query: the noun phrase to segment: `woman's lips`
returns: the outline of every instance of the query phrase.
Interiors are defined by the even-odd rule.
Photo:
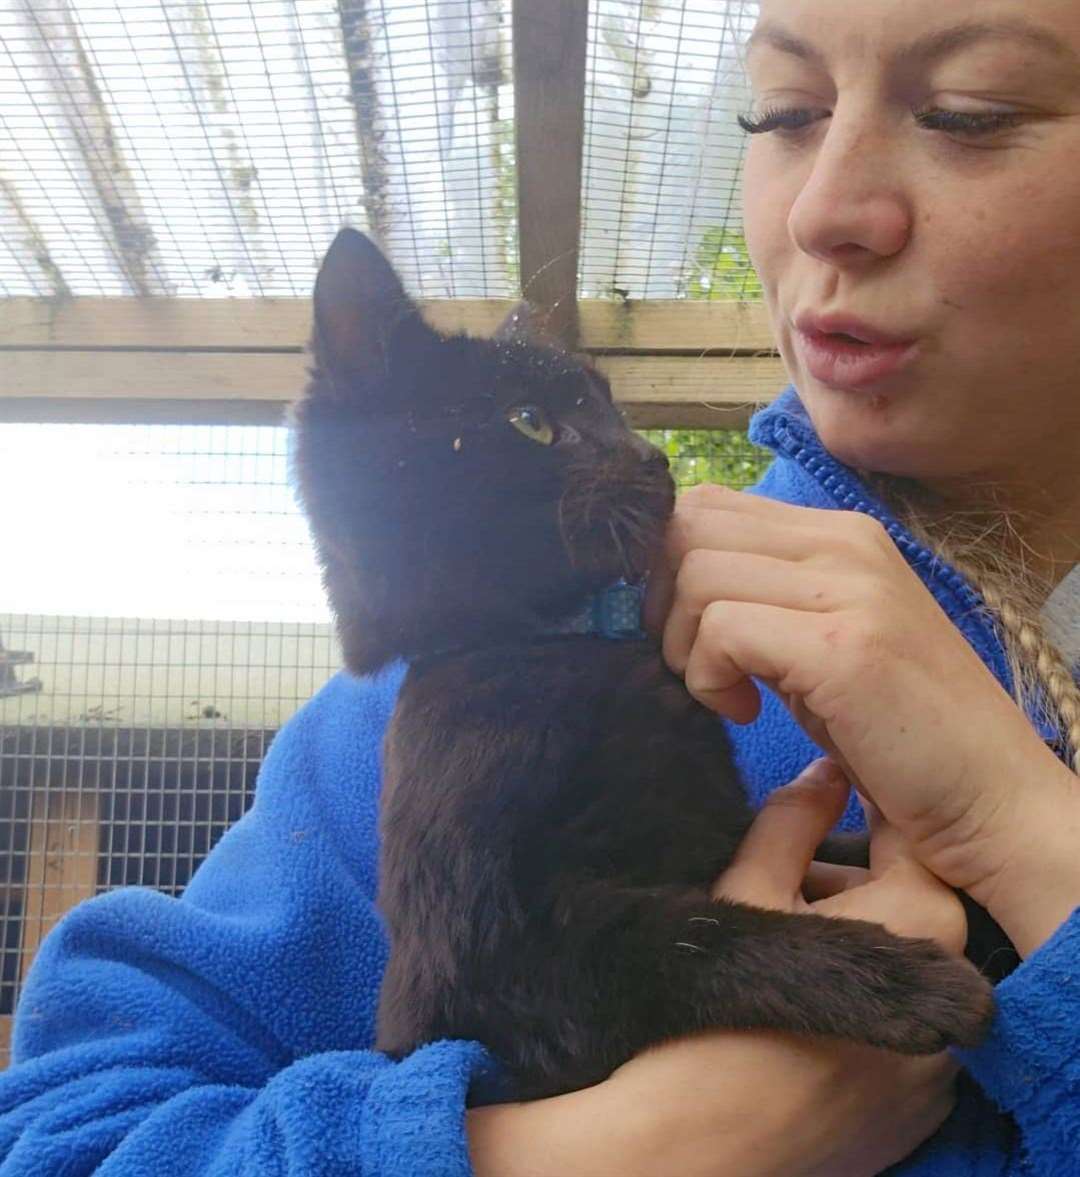
[[[816,381],[834,389],[856,391],[866,390],[894,375],[912,362],[918,350],[918,342],[880,343],[862,343],[842,335],[796,329],[794,334],[796,345],[807,369]]]

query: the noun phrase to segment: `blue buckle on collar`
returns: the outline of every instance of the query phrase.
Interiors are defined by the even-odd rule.
[[[642,640],[646,635],[641,625],[641,619],[645,588],[644,583],[633,584],[621,579],[607,589],[593,597],[590,606],[590,622],[588,632],[613,640]]]

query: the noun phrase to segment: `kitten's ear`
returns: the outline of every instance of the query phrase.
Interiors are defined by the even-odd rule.
[[[515,305],[491,337],[498,342],[522,342],[536,345],[559,346],[558,341],[546,331],[546,316],[526,301],[521,301]]]
[[[312,349],[320,367],[330,375],[348,382],[362,382],[383,377],[387,374],[390,344],[394,331],[408,321],[421,326],[419,310],[408,296],[393,269],[373,242],[365,235],[351,228],[342,228],[334,239],[320,267],[314,290],[314,325]]]

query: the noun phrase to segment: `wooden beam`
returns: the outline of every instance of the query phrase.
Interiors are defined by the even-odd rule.
[[[595,364],[611,381],[616,400],[623,403],[711,404],[768,403],[787,383],[783,362],[775,358],[675,357],[633,355],[596,357]]]
[[[194,401],[290,400],[299,394],[305,384],[307,358],[298,352],[270,353],[210,352],[41,350],[0,352],[0,404],[7,398],[35,398],[42,395],[58,400],[66,398],[121,399],[183,399]]]
[[[312,299],[151,299],[83,297],[65,300],[18,298],[0,300],[0,348],[60,348],[220,349],[254,351],[300,350],[306,346],[311,332]],[[515,305],[511,299],[435,299],[419,301],[426,320],[444,332],[462,331],[488,337]]]
[[[6,1068],[10,1061],[10,1047],[13,1019],[12,1015],[0,1015],[0,1069]]]
[[[150,299],[84,297],[60,300],[25,298],[0,299],[0,352],[4,349],[106,349],[171,350],[216,349],[258,352],[300,351],[307,343],[311,325],[311,299]],[[766,309],[762,304],[681,300],[593,300],[579,302],[580,346],[586,350],[650,351],[660,353],[773,352],[775,347]],[[513,299],[431,299],[419,301],[426,320],[439,330],[489,336],[513,307]],[[6,359],[0,354],[0,372]]]
[[[572,350],[578,348],[579,336],[576,295],[580,218],[588,5],[586,0],[513,0],[514,83],[520,272],[523,295],[543,313],[547,331]]]
[[[578,304],[582,323],[582,347],[589,351],[613,350],[657,353],[708,354],[753,353],[776,354],[776,347],[767,310],[763,304],[751,303],[669,300],[597,300],[583,300]]]
[[[286,405],[300,394],[306,380],[306,357],[297,353],[276,354],[219,352],[121,352],[49,351],[8,353],[0,358],[0,421],[211,423],[282,423]],[[616,355],[597,355],[595,363],[610,379],[617,401],[644,413],[652,424],[665,415],[664,425],[697,427],[712,414],[708,406],[739,407],[768,403],[787,382],[782,363],[774,357]]]
[[[788,382],[781,361],[771,358],[715,358],[624,356],[598,357],[597,364],[611,381],[618,403],[623,407],[630,422],[635,428],[687,428],[744,430],[752,413],[775,398]]]

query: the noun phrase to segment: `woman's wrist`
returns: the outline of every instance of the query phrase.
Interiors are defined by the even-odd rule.
[[[636,1163],[635,1127],[610,1105],[608,1087],[603,1083],[586,1089],[525,1103],[508,1103],[469,1109],[466,1113],[466,1127],[474,1177],[584,1177],[637,1177],[639,1170]]]
[[[973,894],[973,898],[982,903],[1012,941],[1024,959],[1041,947],[1070,917],[1080,904],[1080,780],[1057,760],[1057,769],[1025,785],[1020,810],[1012,819],[1010,829],[1002,839],[1001,864],[986,881],[985,894]]]

